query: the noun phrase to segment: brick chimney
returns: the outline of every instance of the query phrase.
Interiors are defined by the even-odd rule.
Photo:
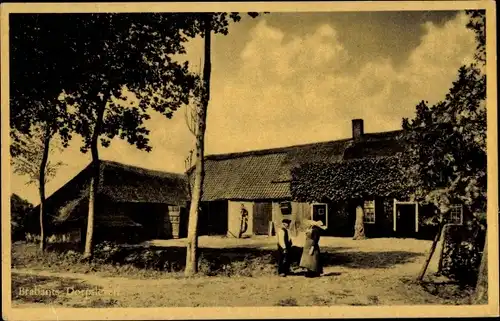
[[[363,136],[364,132],[364,126],[363,119],[353,119],[352,122],[352,137],[354,140],[358,140],[359,139]]]

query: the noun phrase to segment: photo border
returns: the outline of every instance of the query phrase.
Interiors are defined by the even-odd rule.
[[[496,14],[494,1],[383,1],[365,2],[231,2],[141,3],[1,3],[1,71],[2,141],[2,279],[2,310],[4,319],[55,320],[85,320],[104,319],[108,320],[171,319],[217,319],[230,318],[234,319],[285,318],[339,318],[368,317],[372,318],[395,317],[451,317],[499,316],[499,296],[498,287],[492,285],[498,284],[498,215],[498,161],[497,138],[497,95],[496,50]],[[197,307],[181,308],[92,308],[86,309],[50,307],[46,308],[11,308],[11,264],[10,194],[9,110],[9,25],[8,18],[10,13],[62,13],[107,12],[276,12],[367,11],[413,11],[436,10],[463,10],[465,9],[486,9],[487,91],[487,154],[488,202],[487,206],[488,234],[488,290],[489,304],[470,306],[442,306],[436,305],[380,306],[284,307],[217,307],[201,308]]]

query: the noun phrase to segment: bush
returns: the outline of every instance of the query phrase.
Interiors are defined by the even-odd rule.
[[[257,256],[247,255],[237,260],[233,260],[229,257],[224,255],[220,256],[206,255],[201,254],[198,264],[198,272],[203,275],[210,276],[242,277],[250,277],[262,275],[266,275],[275,273],[275,266],[274,259],[271,255]]]
[[[116,260],[117,256],[123,252],[123,248],[114,243],[110,242],[97,243],[94,249],[93,257],[93,261],[96,263],[103,264],[108,263],[112,263]]]
[[[74,246],[70,247],[57,244],[50,244],[45,252],[41,253],[35,244],[23,244],[13,245],[13,258],[12,267],[49,268],[82,273],[93,272],[115,273],[139,276],[156,276],[168,273],[175,275],[184,270],[186,255],[185,249],[181,248],[129,247],[110,242],[102,242],[95,245],[93,256],[91,260],[83,260],[82,255]],[[272,252],[243,253],[239,252],[222,253],[218,250],[201,252],[198,264],[199,274],[209,276],[244,276],[248,277],[262,275],[270,275],[276,273],[275,259]]]
[[[481,261],[483,248],[485,240],[485,232],[482,224],[472,224],[465,226],[454,226],[450,227],[446,235],[443,253],[441,273],[450,278],[457,281],[463,285],[474,285],[477,281],[479,266]]]

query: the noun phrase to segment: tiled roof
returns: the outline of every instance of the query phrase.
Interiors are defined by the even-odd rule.
[[[403,147],[399,138],[400,130],[381,133],[366,134],[359,140],[347,139],[271,149],[228,154],[210,155],[206,156],[205,167],[205,176],[202,201],[209,201],[227,199],[249,200],[264,199],[291,199],[290,189],[291,169],[302,164],[310,162],[340,162],[346,160],[372,157],[389,156],[401,152]]]
[[[252,155],[216,160],[218,161],[207,159],[205,166],[205,176],[202,200],[237,199],[246,199],[285,198],[289,196],[289,187],[287,183],[275,184],[269,184],[270,180],[277,179],[280,173],[282,165],[287,155],[284,153],[274,153],[265,155]]]

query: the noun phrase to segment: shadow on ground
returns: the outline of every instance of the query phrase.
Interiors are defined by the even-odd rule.
[[[199,248],[199,271],[206,275],[229,275],[255,276],[261,274],[275,274],[276,258],[276,251],[268,249],[234,247],[221,249],[213,248]],[[94,255],[93,263],[97,265],[108,264],[119,266],[129,265],[142,269],[150,269],[160,271],[175,272],[184,271],[186,256],[186,248],[173,246],[167,247],[160,247],[156,246],[131,248],[115,246],[107,247],[97,246]],[[329,247],[322,249],[321,257],[324,266],[346,267],[359,269],[382,268],[389,268],[393,266],[410,262],[422,254],[412,252],[400,251],[387,251],[371,252],[355,251],[351,248],[341,247]],[[73,257],[80,251],[69,245],[59,244],[50,244],[50,251],[55,252],[64,259],[68,251],[72,251]],[[291,254],[291,264],[293,269],[298,266],[303,249],[299,247],[292,247]]]

